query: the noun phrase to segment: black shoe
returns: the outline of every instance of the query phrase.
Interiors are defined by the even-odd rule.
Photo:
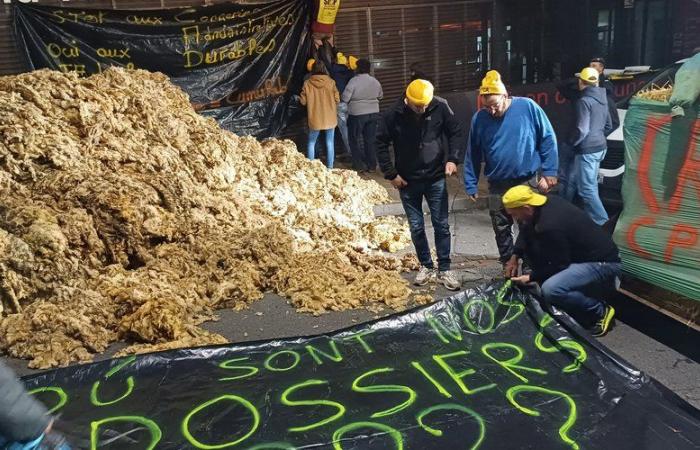
[[[614,322],[615,309],[611,306],[606,306],[603,315],[596,323],[591,330],[591,334],[595,337],[601,337],[607,334],[612,327]]]

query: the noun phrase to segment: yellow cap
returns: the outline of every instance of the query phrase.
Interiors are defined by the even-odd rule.
[[[356,70],[357,68],[357,64],[358,60],[359,59],[354,56],[349,56],[348,59],[348,67],[352,70]]]
[[[482,81],[479,91],[480,95],[500,95],[498,94],[506,95],[507,93],[506,88],[504,84],[501,80],[500,74],[495,70],[491,70],[486,73],[486,75]]]
[[[316,61],[312,58],[307,61],[307,63],[306,67],[308,72],[311,72]]]
[[[510,189],[503,195],[502,200],[504,207],[510,209],[517,208],[528,205],[531,206],[541,206],[547,202],[547,197],[535,192],[530,186],[524,185],[519,185]]]
[[[576,76],[584,81],[591,83],[597,83],[599,80],[599,73],[596,68],[587,67],[582,69],[580,73]]]
[[[427,106],[433,100],[434,92],[434,86],[428,81],[420,79],[416,79],[409,84],[406,90],[406,97],[413,104],[421,106]]]
[[[347,57],[342,53],[340,52],[338,52],[336,56],[337,63],[341,65],[347,65],[348,63]]]

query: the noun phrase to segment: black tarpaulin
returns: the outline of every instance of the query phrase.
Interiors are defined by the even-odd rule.
[[[292,93],[300,91],[309,43],[310,4],[304,0],[263,0],[248,4],[229,3],[212,6],[161,10],[88,10],[80,8],[61,8],[19,4],[14,5],[15,32],[31,69],[45,68],[89,74],[99,73],[110,66],[117,66],[163,72],[188,93],[196,108],[219,121],[223,127],[237,133],[265,137],[276,135],[286,124]]]
[[[80,445],[105,448],[296,449],[691,449],[700,441],[700,417],[698,411],[667,389],[608,351],[565,316],[545,314],[536,300],[501,283],[468,291],[415,310],[327,335],[165,352],[66,368],[24,379],[31,390],[61,418],[61,429]]]

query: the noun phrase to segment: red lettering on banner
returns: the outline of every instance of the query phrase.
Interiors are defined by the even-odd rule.
[[[636,219],[631,223],[627,232],[626,237],[629,248],[631,249],[640,256],[647,259],[652,259],[653,255],[649,252],[645,250],[637,243],[636,236],[637,230],[643,226],[650,226],[655,224],[656,220],[651,217],[641,217]]]
[[[558,90],[555,94],[555,102],[558,104],[563,104],[566,102],[566,98],[562,96],[560,92]]]
[[[652,189],[649,175],[654,149],[654,143],[660,128],[671,121],[671,116],[664,117],[650,117],[646,125],[646,133],[643,144],[638,169],[638,182],[642,196],[649,209],[655,213],[659,213],[661,210]]]
[[[700,159],[696,159],[696,152],[693,148],[694,141],[693,136],[700,134],[700,121],[696,120],[693,127],[686,153],[686,158],[678,176],[678,183],[675,191],[669,203],[669,211],[674,213],[678,211],[681,205],[683,198],[685,187],[690,185],[694,185],[699,201],[700,199]]]
[[[675,248],[691,248],[697,244],[698,240],[698,232],[697,228],[684,224],[676,224],[671,231],[664,254],[664,261],[671,264],[673,256],[673,252]]]

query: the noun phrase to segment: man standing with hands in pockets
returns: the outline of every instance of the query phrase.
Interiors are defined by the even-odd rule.
[[[505,210],[501,199],[504,193],[514,186],[527,184],[545,194],[557,184],[558,162],[558,152],[555,134],[551,124],[543,110],[531,99],[523,97],[509,97],[498,71],[493,70],[488,72],[483,80],[479,91],[482,108],[472,119],[470,134],[464,164],[464,178],[467,195],[475,202],[478,196],[477,186],[481,169],[481,162],[485,161],[484,173],[489,183],[489,209],[500,257],[500,262],[505,265],[513,255],[513,219]]]
[[[379,165],[384,175],[400,193],[401,200],[408,219],[412,239],[421,267],[414,281],[415,285],[425,285],[436,277],[447,289],[458,290],[462,283],[451,269],[451,236],[448,218],[448,198],[446,177],[456,174],[460,155],[465,139],[463,127],[445,104],[434,99],[432,83],[418,78],[410,83],[404,96],[392,107],[384,113],[379,125],[376,142]],[[434,230],[436,250],[438,258],[438,270],[436,274],[425,230],[422,204],[424,197],[428,205]],[[393,162],[389,149],[392,144],[394,151]],[[447,150],[443,144],[443,136],[447,138]]]

